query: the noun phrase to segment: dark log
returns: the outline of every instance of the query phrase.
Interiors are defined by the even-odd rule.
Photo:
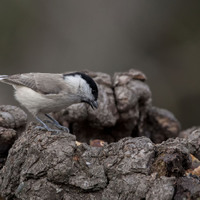
[[[6,163],[0,173],[0,190],[2,195],[7,199],[43,199],[78,199],[82,198],[87,199],[140,199],[144,198],[149,199],[172,199],[175,194],[180,195],[175,191],[180,191],[180,187],[182,188],[183,183],[180,178],[186,176],[186,171],[191,165],[190,150],[189,146],[196,142],[184,139],[174,139],[155,145],[147,137],[127,138],[122,139],[116,143],[108,144],[102,147],[94,147],[90,146],[85,143],[77,143],[74,135],[65,132],[55,135],[49,132],[35,130],[35,126],[33,123],[16,141],[10,150]],[[188,189],[191,197],[199,192]],[[193,177],[194,187],[197,187],[199,183]],[[190,137],[195,137],[197,132],[193,132]],[[200,136],[200,131],[197,135]]]
[[[152,106],[151,92],[147,84],[145,74],[136,70],[132,70],[128,72],[116,73],[112,79],[108,74],[89,72],[85,72],[93,77],[98,84],[99,90],[99,109],[94,111],[85,104],[74,105],[53,115],[64,125],[69,126],[71,133],[61,132],[57,134],[36,129],[34,123],[29,124],[25,132],[20,127],[25,127],[26,117],[19,108],[9,107],[3,107],[0,123],[0,149],[4,154],[0,176],[0,193],[3,198],[10,200],[20,199],[25,200],[29,199],[48,200],[64,199],[69,200],[108,200],[157,199],[161,200],[180,199],[197,199],[200,195],[199,188],[200,131],[196,128],[180,133],[180,125],[177,119],[169,111]],[[175,138],[179,135],[185,136],[181,138]],[[8,115],[6,109],[10,110]]]
[[[0,169],[2,168],[6,160],[6,158],[8,154],[8,152],[14,142],[17,138],[25,129],[25,128],[27,121],[27,116],[24,111],[23,111],[19,108],[15,106],[6,105],[2,105],[1,107],[0,105]]]

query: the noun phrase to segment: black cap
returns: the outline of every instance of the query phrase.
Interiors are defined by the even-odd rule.
[[[83,73],[79,72],[73,72],[75,73],[64,74],[64,76],[70,76],[68,75],[73,76],[80,75],[88,84],[90,87],[92,91],[93,97],[94,95],[94,100],[96,101],[98,97],[98,88],[94,80],[89,76]]]

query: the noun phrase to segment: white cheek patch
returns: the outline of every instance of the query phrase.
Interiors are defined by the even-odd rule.
[[[69,86],[76,88],[80,87],[82,78],[81,79],[80,75],[77,75],[73,76],[65,76],[64,79],[67,83]]]
[[[75,75],[71,76],[65,76],[64,79],[71,88],[72,88],[79,93],[80,92],[82,94],[84,94],[88,96],[91,94],[91,89],[86,81],[79,75]]]

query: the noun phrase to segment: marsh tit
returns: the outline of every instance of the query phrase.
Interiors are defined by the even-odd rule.
[[[93,109],[98,107],[97,101],[98,95],[98,89],[96,84],[92,78],[87,75],[83,73],[77,72],[65,74],[40,73],[30,73],[11,75],[0,75],[0,82],[12,85],[15,90],[15,96],[16,100],[30,112],[42,125],[47,131],[52,131],[38,116],[39,114],[43,114],[48,117],[51,121],[57,128],[62,129],[69,131],[68,128],[61,126],[55,119],[51,117],[48,113],[58,111],[71,105],[74,104],[83,102],[89,104]]]

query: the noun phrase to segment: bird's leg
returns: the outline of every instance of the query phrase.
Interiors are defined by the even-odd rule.
[[[60,130],[55,130],[48,127],[39,117],[35,116],[35,117],[42,125],[43,126],[39,126],[35,127],[38,129],[44,130],[44,129],[51,132],[55,132],[58,133],[59,131]]]
[[[44,115],[52,121],[48,121],[50,122],[54,125],[59,129],[60,129],[69,133],[69,129],[66,127],[59,124],[59,122],[54,119],[54,118],[47,114]]]

